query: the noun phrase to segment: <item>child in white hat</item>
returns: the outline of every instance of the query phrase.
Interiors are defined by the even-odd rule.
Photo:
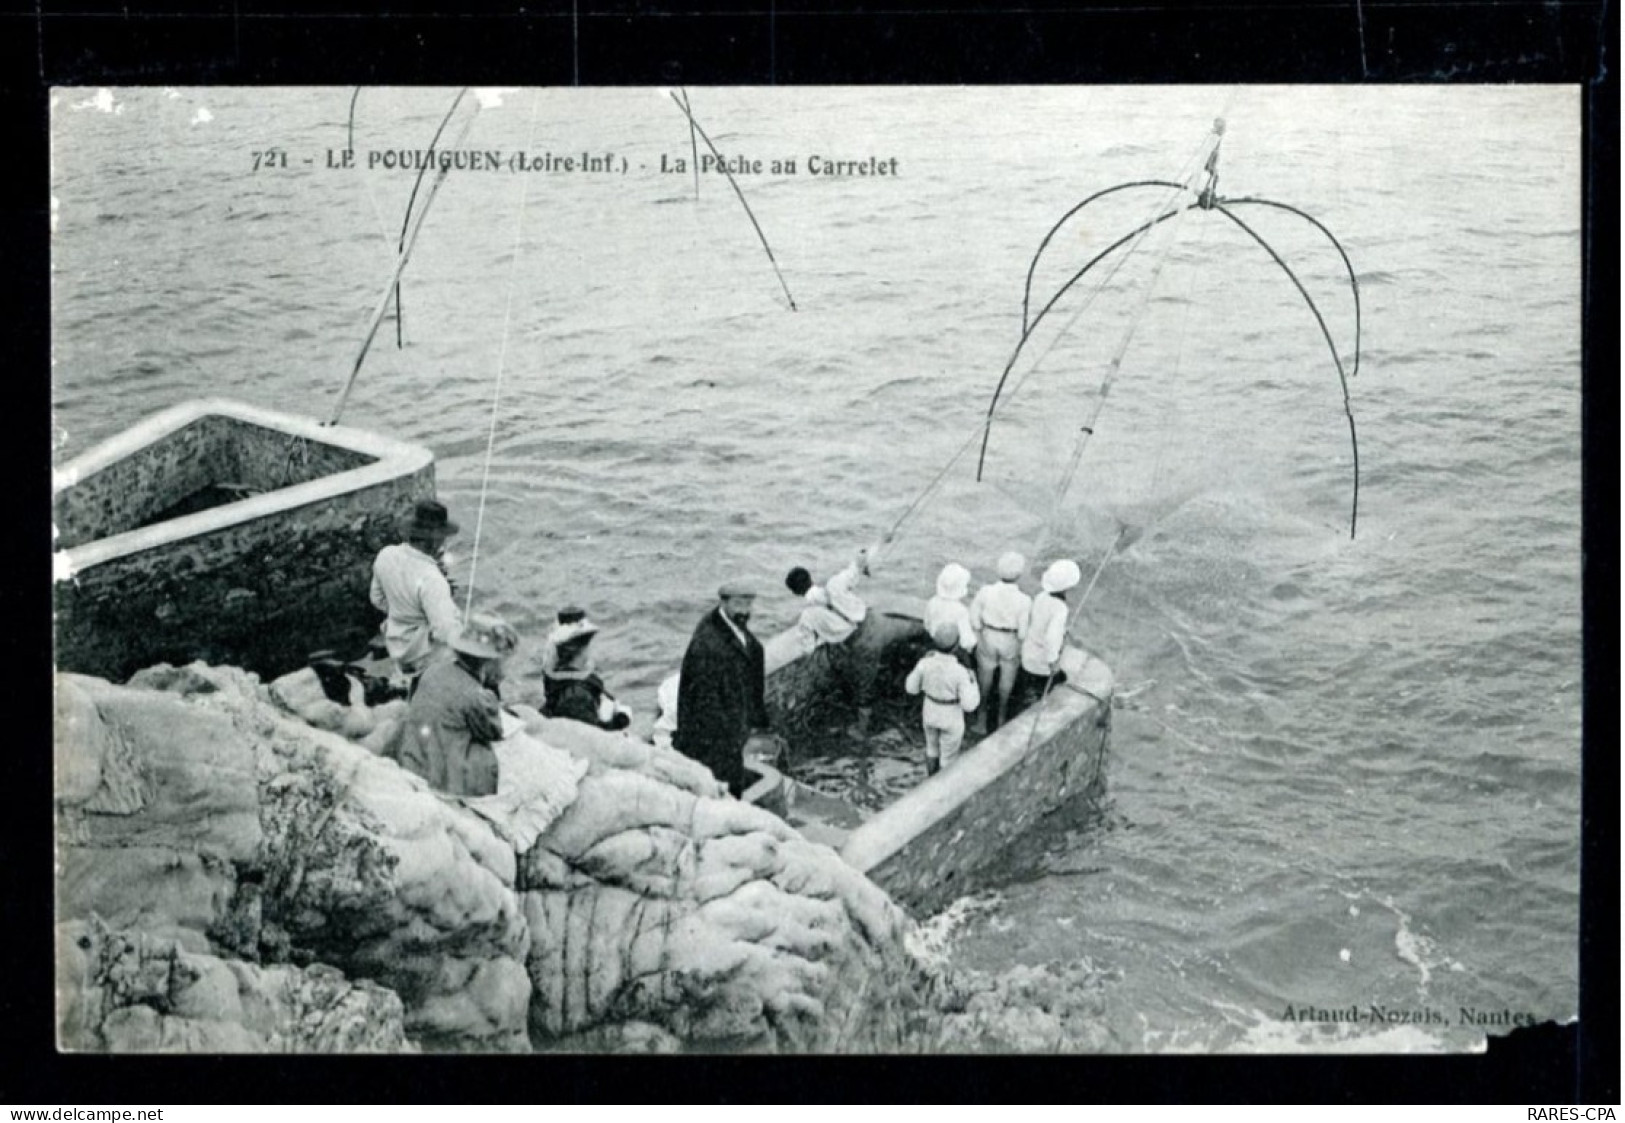
[[[1060,559],[1051,564],[1041,577],[1042,594],[1033,601],[1021,649],[1015,708],[1019,710],[1039,700],[1047,690],[1064,680],[1064,673],[1059,670],[1060,657],[1064,648],[1069,612],[1066,593],[1080,583],[1081,572],[1076,562],[1070,559]]]
[[[948,563],[941,571],[937,579],[935,594],[927,603],[924,616],[924,624],[928,633],[934,634],[938,626],[947,624],[955,627],[958,637],[958,649],[968,654],[976,649],[977,633],[971,621],[969,610],[965,603],[970,577],[969,571],[957,563]]]
[[[1018,673],[1020,645],[1025,635],[1032,598],[1020,589],[1018,582],[1026,569],[1026,560],[1019,552],[1009,551],[1000,557],[997,566],[999,581],[982,586],[974,597],[969,609],[970,620],[978,635],[976,654],[978,687],[988,704],[982,730],[990,734],[1007,720],[1011,697]],[[992,697],[995,673],[998,679],[997,700]]]
[[[909,694],[925,694],[922,713],[928,776],[934,774],[953,760],[958,753],[965,731],[964,714],[975,711],[982,698],[974,677],[955,657],[954,652],[959,643],[958,629],[951,624],[940,624],[932,637],[937,649],[919,660],[906,679],[905,688]]]

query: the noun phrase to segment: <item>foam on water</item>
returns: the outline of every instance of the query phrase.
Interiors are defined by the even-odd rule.
[[[996,913],[1004,902],[1002,896],[994,889],[958,898],[940,911],[912,928],[906,938],[908,948],[915,956],[928,963],[946,966],[950,961],[954,939],[974,918]]]

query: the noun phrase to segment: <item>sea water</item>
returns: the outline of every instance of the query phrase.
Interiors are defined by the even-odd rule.
[[[457,578],[536,643],[561,604],[583,604],[600,624],[598,664],[643,723],[720,579],[744,574],[764,586],[753,627],[769,635],[795,616],[778,578],[798,562],[826,573],[884,530],[898,528],[872,586],[926,597],[941,564],[960,560],[982,581],[1011,546],[1038,566],[1065,554],[1099,579],[1077,617],[1076,639],[1114,667],[1120,686],[1105,814],[1053,817],[1005,857],[996,888],[958,904],[933,937],[968,967],[1089,963],[1116,1048],[1126,1051],[1470,1049],[1514,1018],[1566,1020],[1576,1014],[1581,695],[1579,98],[1566,87],[691,90],[694,112],[723,152],[767,165],[739,180],[800,311],[793,311],[727,178],[663,172],[691,154],[687,122],[660,90],[483,91],[464,148],[527,155],[526,170],[453,170],[435,195],[402,285],[402,348],[385,321],[342,420],[427,444],[437,454],[439,491],[464,525]],[[365,164],[365,152],[424,149],[453,91],[364,89],[354,103],[355,167],[344,168],[352,90],[57,90],[52,99],[54,445],[60,461],[175,401],[213,394],[322,417],[331,411],[389,276],[415,172]],[[1325,236],[1294,215],[1254,204],[1233,209],[1283,256],[1316,301],[1345,366],[1360,445],[1358,536],[1349,538],[1354,463],[1338,371],[1312,312],[1268,253],[1219,212],[1195,211],[1159,226],[1114,273],[1103,265],[1034,332],[990,435],[983,483],[973,481],[980,420],[1021,332],[1023,284],[1036,246],[1066,209],[1105,186],[1193,173],[1216,115],[1226,118],[1218,194],[1274,198],[1312,213],[1342,240],[1360,280],[1363,353],[1352,375],[1354,310],[1341,260]],[[1091,255],[1153,215],[1166,194],[1136,188],[1089,207],[1057,236],[1035,273],[1035,309]],[[895,177],[811,175],[813,159],[896,164]],[[559,171],[541,155],[594,157],[598,171]]]

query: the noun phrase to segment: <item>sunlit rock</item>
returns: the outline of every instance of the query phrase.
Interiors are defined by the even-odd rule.
[[[260,966],[187,950],[174,940],[112,928],[95,918],[57,926],[57,981],[60,1045],[64,1050],[150,1053],[323,1052],[399,1052],[411,1047],[405,1036],[401,1000],[387,989],[367,982],[351,982],[331,966]]]
[[[380,714],[328,711],[309,690],[269,689],[242,671],[200,665],[150,668],[122,687],[71,674],[58,678],[58,753],[62,920],[84,924],[62,955],[62,1036],[77,1048],[202,1051],[294,1048],[561,1049],[661,1052],[685,1050],[867,1051],[904,1049],[920,1011],[916,966],[903,945],[907,916],[827,847],[804,840],[775,815],[729,798],[705,768],[668,749],[522,709],[497,747],[502,776],[496,796],[448,798],[361,742],[378,734]],[[347,1020],[295,1039],[271,1016],[248,1018],[243,994],[337,985],[360,988],[349,1003],[398,1000],[402,1044],[358,1034]],[[119,951],[97,944],[94,957],[75,942],[89,930],[118,932]],[[108,963],[122,964],[118,994],[107,992]],[[180,979],[180,1007],[154,997]]]

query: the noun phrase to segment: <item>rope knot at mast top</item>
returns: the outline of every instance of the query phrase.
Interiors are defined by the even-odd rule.
[[[955,464],[980,441],[976,478],[980,482],[992,425],[1008,379],[1040,323],[1093,266],[1126,245],[1131,248],[1114,263],[1108,273],[1089,292],[1050,345],[1012,384],[1008,395],[1012,398],[1038,369],[1068,330],[1090,307],[1128,257],[1153,227],[1191,208],[1174,206],[1181,193],[1195,193],[1190,181],[1199,173],[1203,151],[1209,143],[1217,145],[1217,139],[1206,138],[1184,165],[1182,180],[1143,180],[1108,188],[1089,197],[1066,213],[1043,238],[1029,265],[1023,299],[1021,335],[1004,367],[987,413],[943,466],[886,531],[886,541],[893,540],[905,524],[942,485]],[[1033,278],[1040,258],[1063,224],[1091,201],[1128,188],[1149,186],[1167,189],[1169,197],[1160,201],[1152,217],[1102,251],[1068,279],[1036,314],[1028,315]],[[1091,418],[1081,431],[1092,434],[1095,418]],[[1221,121],[1215,123],[1215,134],[1223,131]]]
[[[981,446],[974,478],[981,482],[994,420],[1014,369],[1039,325],[1089,272],[1109,257],[1116,256],[1103,277],[1091,289],[1045,351],[1010,385],[1009,396],[1014,396],[1043,363],[1052,349],[1089,307],[1153,228],[1192,210],[1216,212],[1250,236],[1289,278],[1315,319],[1331,355],[1340,382],[1351,445],[1353,476],[1349,537],[1353,538],[1357,524],[1359,491],[1359,449],[1347,382],[1358,372],[1360,362],[1361,312],[1358,279],[1346,252],[1325,224],[1295,207],[1262,198],[1224,199],[1218,195],[1218,171],[1226,121],[1221,115],[1185,168],[1194,169],[1176,179],[1147,179],[1118,184],[1093,193],[1067,211],[1047,232],[1029,264],[1023,296],[1020,337],[1001,373],[991,401],[980,424],[885,532],[889,543],[944,482],[951,469],[979,438]],[[1353,369],[1346,370],[1331,332],[1313,298],[1283,258],[1229,208],[1244,204],[1269,207],[1305,219],[1330,241],[1344,265],[1353,298]],[[1064,225],[1092,202],[1134,188],[1161,188],[1165,193],[1150,216],[1138,226],[1104,248],[1066,279],[1034,314],[1031,310],[1033,284],[1039,261]],[[1110,362],[1096,401],[1094,414],[1079,427],[1081,440],[1061,484],[1063,494],[1075,471],[1084,441],[1095,432],[1097,418],[1136,325],[1132,322]],[[1172,243],[1160,256],[1153,284]],[[1198,189],[1197,180],[1205,174],[1206,180]],[[1136,318],[1145,312],[1145,299]]]

